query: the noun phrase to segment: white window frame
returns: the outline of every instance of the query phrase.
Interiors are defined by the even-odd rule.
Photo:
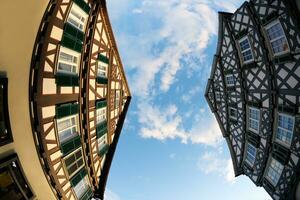
[[[60,46],[60,48],[58,56],[57,68],[57,72],[65,73],[70,74],[78,74],[78,70],[80,61],[80,53],[74,51],[70,49],[66,48],[62,46]],[[68,70],[60,69],[60,65],[65,65],[71,68]],[[66,56],[70,58],[71,58],[72,61],[68,60],[68,58],[66,58]],[[64,54],[65,54],[65,56],[61,55]]]
[[[287,147],[290,147],[291,143],[293,139],[295,124],[295,117],[291,115],[283,113],[281,113],[279,112],[277,116],[277,125],[276,129],[275,140],[281,144]],[[284,117],[287,117],[292,119],[293,120],[293,124],[292,131],[289,130],[283,127],[279,127],[279,117],[280,115]],[[284,140],[282,140],[277,137],[278,133],[278,129],[280,129],[291,134],[291,139],[290,141]],[[286,135],[285,137],[287,138]]]
[[[78,199],[82,197],[89,188],[90,186],[88,181],[88,177],[86,175],[84,178],[77,183],[78,184],[73,187],[74,192],[76,195],[76,196]]]
[[[229,117],[232,119],[237,120],[238,112],[237,108],[231,107],[229,105],[228,109],[229,107]],[[234,112],[236,113],[236,116],[232,116],[231,113],[231,109],[235,111]]]
[[[88,15],[78,6],[74,3],[73,3],[67,18],[67,22],[71,24],[71,25],[84,32],[88,18]]]
[[[104,134],[104,135],[97,139],[98,152],[99,150],[100,152],[107,143],[108,145],[108,140],[107,133]]]
[[[101,61],[97,61],[97,76],[99,77],[103,77],[107,78],[108,76],[108,64],[105,63]]]
[[[257,152],[257,148],[255,146],[248,142],[246,148],[247,146],[246,150],[245,161],[252,167],[254,166],[256,158]],[[254,155],[251,154],[249,150],[248,152],[249,147],[254,149],[255,151]],[[250,156],[250,157],[254,157],[253,162],[253,163],[248,159],[246,159]],[[248,153],[249,151],[249,155]]]
[[[250,41],[248,37],[249,36],[245,36],[239,40],[240,53],[241,55],[242,63],[246,64],[254,61],[254,55],[252,49],[252,45],[251,47]],[[244,57],[243,53],[249,51],[250,49],[251,56],[252,58],[248,60],[245,60]],[[249,48],[242,50],[241,43],[245,41],[246,40],[247,40],[249,45]]]
[[[226,85],[227,87],[231,87],[235,85],[235,78],[233,74],[227,74],[226,76],[225,74]],[[228,78],[231,78],[232,76],[233,81],[232,79],[233,83],[228,83]]]
[[[84,159],[82,149],[81,147],[72,152],[70,154],[63,158],[64,162],[63,161],[64,165],[64,166],[66,170],[66,175],[67,173],[70,179],[73,176],[84,167],[85,163],[84,164]],[[71,168],[67,166],[65,162],[65,160],[66,160],[78,152],[80,151],[81,153],[81,158],[83,162],[82,161],[82,165],[78,166],[76,170],[71,174],[69,174],[68,169]],[[78,159],[74,161],[71,166],[73,166],[75,163],[76,162],[81,159]]]
[[[247,112],[248,116],[248,124],[247,122],[248,126],[248,129],[253,132],[257,134],[259,134],[260,128],[261,112],[259,108],[249,106],[248,109],[248,114]],[[258,117],[259,115],[259,119],[255,119],[250,117],[250,110],[255,110],[259,112]],[[252,120],[258,123],[258,130],[254,129],[250,126],[250,121]]]
[[[115,91],[115,109],[118,109],[120,104],[121,92],[122,91],[118,89],[116,90]]]
[[[98,124],[105,121],[106,119],[107,111],[107,107],[104,107],[96,109],[96,123]]]
[[[278,182],[279,181],[284,168],[284,165],[283,165],[278,161],[274,158],[272,156],[271,159],[268,165],[268,167],[265,176],[270,183],[274,186],[276,186]],[[270,174],[271,172],[276,174],[275,175],[274,177],[274,174]]]
[[[77,134],[78,136],[78,129],[79,131],[78,124],[78,114],[69,116],[59,119],[56,120],[56,124],[58,136],[60,143],[66,142],[72,138],[74,138]],[[68,130],[72,130],[71,135],[65,138],[61,138],[62,133]],[[60,129],[59,124],[66,121],[70,121],[68,122],[72,125],[70,126],[65,127]],[[72,124],[72,119],[76,120],[75,121],[75,124]],[[72,131],[74,130],[73,128],[75,127],[75,132]]]
[[[269,43],[270,48],[272,52],[273,56],[279,56],[287,53],[290,52],[290,49],[288,41],[286,37],[285,32],[280,21],[278,20],[279,19],[275,20],[268,24],[264,27],[265,29],[265,33],[267,37],[267,39]],[[280,52],[275,53],[273,49],[272,42],[282,39],[283,38],[284,38],[286,42],[288,48],[287,49],[287,50]],[[276,25],[279,24],[281,29],[282,29],[283,35],[271,40],[270,40],[268,32],[268,28],[269,29],[274,26]]]

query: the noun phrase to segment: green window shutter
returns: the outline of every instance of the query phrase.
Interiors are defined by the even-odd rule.
[[[84,167],[80,170],[80,171],[76,173],[77,174],[73,176],[70,181],[72,186],[73,187],[74,187],[85,177],[87,173]]]
[[[63,155],[67,155],[68,154],[76,149],[81,146],[81,140],[79,135],[69,140],[68,141],[61,144],[61,150],[63,154]]]
[[[105,121],[96,125],[96,130],[97,138],[99,138],[104,135],[107,131],[107,121]]]
[[[107,101],[105,100],[100,100],[102,101],[97,101],[96,103],[96,107],[97,109],[102,108],[107,106]]]
[[[90,187],[86,190],[86,191],[82,197],[80,197],[80,200],[90,200],[93,195],[93,193]]]
[[[84,11],[88,14],[89,14],[90,10],[90,6],[84,1],[82,0],[74,0],[75,3]]]
[[[108,152],[109,148],[109,145],[107,144],[106,143],[102,149],[101,148],[98,154],[101,158],[103,156]]]
[[[81,53],[82,49],[83,46],[82,41],[78,40],[71,35],[64,32],[63,37],[62,35],[61,45],[68,48],[78,52]]]
[[[109,58],[108,58],[105,56],[99,53],[98,55],[98,59],[103,62],[107,64],[109,64]]]
[[[70,104],[65,104],[57,105],[56,108],[56,118],[58,119],[72,115],[74,115],[78,113],[79,111],[79,105],[77,103],[73,104],[74,103],[68,103]]]
[[[105,134],[107,133],[107,128],[106,127],[103,129],[98,130],[97,128],[97,134],[96,132],[97,136],[97,139],[101,137]]]
[[[97,83],[102,84],[107,84],[108,83],[108,79],[104,77],[96,77],[96,79]]]
[[[74,37],[74,39],[75,39],[79,40],[83,42],[84,38],[84,33],[80,30],[75,27],[67,22],[65,25],[64,32],[64,34],[68,34]]]
[[[56,76],[56,85],[59,86],[67,86],[65,87],[79,86],[79,79],[78,75],[72,74],[63,73],[57,72],[55,76]]]

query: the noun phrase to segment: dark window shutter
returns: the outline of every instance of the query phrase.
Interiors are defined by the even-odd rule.
[[[246,136],[249,143],[250,143],[257,148],[260,146],[260,136],[256,134],[249,131],[248,131]]]
[[[290,151],[286,148],[280,145],[281,144],[273,143],[273,149],[272,156],[283,165],[286,165],[288,162],[290,155]]]
[[[103,148],[99,150],[99,156],[101,157],[105,155],[108,151],[109,150],[109,146],[107,143]]]
[[[63,154],[63,155],[67,155],[68,154],[76,149],[81,146],[81,140],[79,135],[69,140],[68,141],[61,144],[61,150]]]
[[[76,104],[68,103],[70,104],[65,104],[57,105],[56,108],[56,118],[58,119],[72,115],[74,115],[78,113],[79,111],[79,106],[76,102]]]
[[[73,176],[70,181],[72,186],[73,187],[74,187],[85,177],[87,173],[84,167],[80,170],[80,171],[76,173],[77,174]]]
[[[81,53],[83,44],[82,45],[82,41],[78,40],[71,35],[64,32],[63,37],[62,35],[61,45],[68,48],[78,52]]]
[[[84,11],[88,14],[89,14],[90,10],[90,6],[84,1],[82,0],[74,0],[75,3]]]
[[[61,73],[59,72],[55,74],[56,78],[56,85],[59,86],[67,86],[65,87],[79,86],[79,79],[78,75],[69,74],[65,73]]]
[[[109,64],[109,58],[108,58],[105,56],[101,54],[98,54],[98,59],[103,62],[107,64]]]
[[[96,130],[97,138],[99,138],[104,135],[107,131],[107,122],[105,121],[99,124],[97,124]]]
[[[107,84],[108,83],[108,79],[104,77],[99,77],[99,75],[96,79],[97,83],[100,84]]]
[[[67,22],[65,25],[64,30],[64,34],[68,34],[74,37],[74,39],[75,39],[79,40],[83,42],[84,38],[84,33],[80,30],[69,23]]]
[[[107,106],[107,101],[105,100],[101,100],[96,102],[96,107],[97,109],[102,108]]]

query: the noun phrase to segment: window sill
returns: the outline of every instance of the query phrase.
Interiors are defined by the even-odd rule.
[[[283,64],[288,62],[292,62],[294,60],[292,54],[290,52],[286,52],[288,53],[284,53],[279,55],[274,55],[272,60],[273,64]]]
[[[242,68],[242,69],[247,70],[245,69],[250,69],[258,67],[255,61],[254,60],[252,61],[247,63],[243,63]]]

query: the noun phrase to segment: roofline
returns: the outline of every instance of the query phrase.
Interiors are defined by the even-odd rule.
[[[224,19],[231,17],[233,15],[232,13],[224,12],[218,12],[219,22],[218,36],[218,40],[216,54],[215,54],[211,70],[210,78],[209,78],[206,86],[205,97],[208,104],[218,122],[220,128],[223,136],[226,140],[229,150],[231,157],[231,158],[233,165],[235,176],[238,176],[242,174],[242,170],[238,170],[236,156],[229,138],[227,133],[223,126],[220,126],[221,122],[218,115],[215,111],[213,107],[213,106],[209,100],[208,95],[210,84],[212,84],[213,80],[213,76],[216,69],[217,63],[220,56],[223,38],[224,37],[223,32],[223,25]]]
[[[107,11],[106,0],[98,0],[96,1],[100,1],[101,7],[101,9],[104,9],[104,12],[103,12],[105,20],[108,23],[105,23],[106,26],[110,36],[109,38],[111,42],[112,46],[115,51],[115,54],[117,58],[118,63],[119,62],[122,73],[124,80],[125,81],[129,96],[131,96],[131,94],[128,82],[126,77],[125,74],[124,68],[122,62],[118,49],[116,41],[114,36],[112,27],[110,21],[109,16]]]

